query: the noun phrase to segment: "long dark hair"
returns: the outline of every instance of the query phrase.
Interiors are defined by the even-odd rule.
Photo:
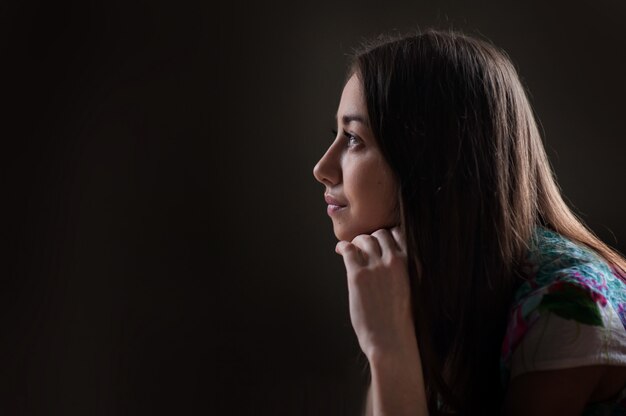
[[[499,412],[504,395],[499,373],[500,351],[513,293],[524,277],[519,271],[535,226],[542,225],[594,249],[613,265],[626,271],[626,260],[596,237],[570,209],[563,200],[544,149],[531,107],[513,64],[504,52],[485,40],[455,32],[429,29],[421,33],[381,38],[367,44],[355,54],[348,75],[356,74],[363,85],[372,131],[400,186],[398,200],[408,248],[414,322],[423,366],[430,412],[445,410],[471,414],[494,414]]]

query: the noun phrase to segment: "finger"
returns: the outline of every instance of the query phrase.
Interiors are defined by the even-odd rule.
[[[405,237],[399,225],[391,229],[391,233],[397,245],[403,253],[406,253],[406,242]]]
[[[372,236],[377,239],[380,246],[382,250],[382,256],[385,256],[385,254],[390,254],[395,252],[402,251],[398,244],[389,230],[385,229],[381,229],[372,233]]]
[[[356,245],[366,255],[366,259],[369,259],[371,257],[382,257],[382,250],[377,239],[372,236],[368,234],[361,234],[356,237],[352,240],[352,244]]]
[[[358,247],[351,243],[345,241],[341,241],[337,243],[337,244],[335,249],[336,253],[342,256],[347,271],[353,270],[352,269],[357,266],[361,266],[367,264],[366,260]]]

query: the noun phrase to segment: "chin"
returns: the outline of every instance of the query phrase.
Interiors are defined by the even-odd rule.
[[[371,234],[381,227],[375,228],[362,228],[364,229],[358,228],[358,229],[339,226],[334,226],[334,233],[337,239],[339,240],[351,242],[356,236],[363,234]]]
[[[342,225],[337,225],[335,224],[333,228],[334,233],[336,238],[341,241],[349,241],[347,242],[353,241],[351,240],[359,234],[352,232],[348,229],[345,227],[340,226]]]
[[[360,227],[352,227],[352,228],[343,226],[340,224],[334,224],[333,230],[335,235],[338,240],[351,242],[356,236],[363,234],[371,234],[380,229],[390,229],[400,224],[396,221],[393,221],[386,224],[384,223],[376,224],[368,227],[364,226]]]

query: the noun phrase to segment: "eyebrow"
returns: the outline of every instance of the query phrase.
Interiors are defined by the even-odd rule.
[[[347,114],[342,116],[342,120],[343,124],[348,124],[354,121],[369,126],[369,123],[366,117],[356,114]],[[337,115],[335,115],[335,120],[337,120]]]

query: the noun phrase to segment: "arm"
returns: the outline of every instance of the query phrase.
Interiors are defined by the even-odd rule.
[[[336,252],[343,257],[347,273],[351,322],[358,338],[359,344],[370,364],[372,379],[366,404],[366,413],[375,416],[427,415],[427,404],[420,355],[413,323],[410,288],[408,276],[406,249],[404,239],[397,227],[390,230],[381,229],[369,235],[360,235],[354,238],[351,243],[340,241],[336,247]]]
[[[552,312],[544,312],[528,331],[513,353],[511,359],[511,379],[505,400],[504,409],[506,415],[540,415],[554,413],[558,408],[558,414],[567,415],[577,415],[582,413],[584,408],[592,403],[613,400],[626,384],[626,367],[615,363],[623,362],[626,357],[625,339],[622,324],[607,304],[606,308],[598,308],[598,313],[607,314],[602,317],[604,326],[592,326],[570,319],[566,319]],[[578,305],[570,301],[560,304],[572,307]]]
[[[626,386],[626,367],[610,365],[591,365],[582,367],[544,371],[535,371],[523,374],[513,378],[505,399],[504,410],[504,415],[528,415],[532,416],[558,414],[563,415],[580,415],[585,407],[590,403],[616,399],[617,394]],[[534,400],[527,400],[530,396]]]
[[[557,414],[566,416],[582,414],[584,408],[591,400],[594,393],[606,371],[606,367],[594,365],[582,367],[544,371],[535,371],[522,374],[512,379],[506,396],[503,410],[505,415],[512,416],[522,415],[531,416],[553,415]]]
[[[370,410],[369,416],[395,415],[400,416],[405,415],[418,416],[424,416],[428,415],[427,403],[424,385],[423,375],[417,343],[413,342],[412,344],[408,344],[406,349],[394,354],[381,354],[370,359],[370,364],[372,379],[368,392],[366,408]]]

